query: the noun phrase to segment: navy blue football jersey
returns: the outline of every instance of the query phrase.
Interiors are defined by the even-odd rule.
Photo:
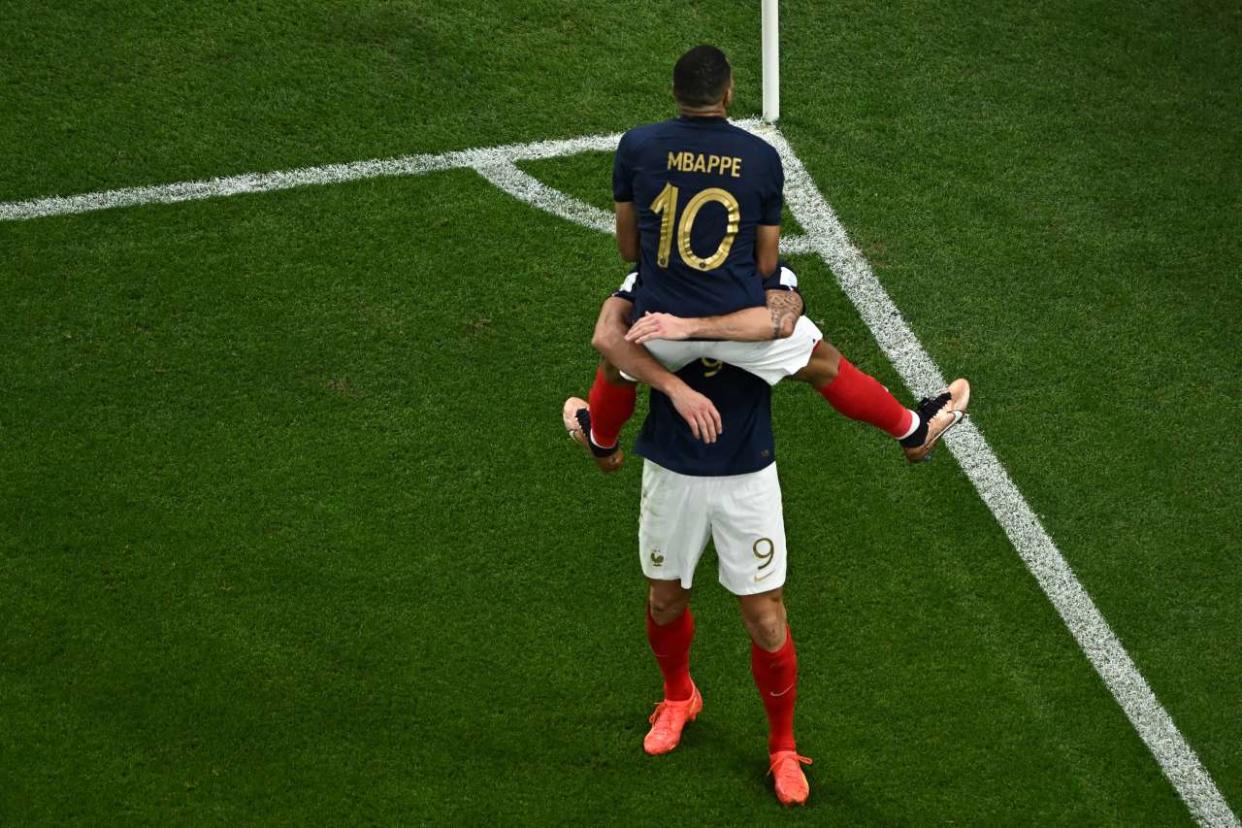
[[[691,387],[711,399],[721,416],[723,429],[715,443],[709,445],[695,439],[689,427],[666,395],[654,390],[650,392],[649,410],[635,444],[635,453],[679,474],[699,476],[723,476],[750,473],[763,469],[776,460],[771,420],[771,387],[763,380],[739,368],[711,360],[697,360],[676,373]]]
[[[797,292],[801,296],[797,276],[785,260],[778,260],[778,266],[772,275],[763,280],[762,284],[766,299],[766,292],[773,290]],[[636,302],[636,297],[643,287],[639,272],[635,270],[627,275],[620,287],[610,295],[620,298],[632,303]],[[806,313],[804,303],[803,316]],[[638,317],[631,315],[631,320]]]
[[[634,202],[641,239],[639,269],[643,276],[642,285],[635,295],[637,316],[647,311],[662,311],[685,317],[714,316],[764,304],[763,288],[755,262],[756,226],[780,224],[784,172],[777,151],[763,140],[721,118],[682,117],[629,130],[621,139],[614,159],[613,194],[616,202]]]

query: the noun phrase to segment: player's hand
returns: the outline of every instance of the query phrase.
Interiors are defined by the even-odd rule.
[[[665,313],[658,313],[648,312],[631,326],[625,336],[626,340],[635,344],[642,344],[651,340],[683,340],[689,338],[693,333],[690,320]]]
[[[724,429],[719,412],[709,398],[687,386],[683,387],[671,394],[670,398],[678,412],[689,425],[694,437],[708,444],[713,444]]]

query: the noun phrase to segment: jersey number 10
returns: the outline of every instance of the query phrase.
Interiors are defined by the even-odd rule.
[[[740,217],[740,207],[733,195],[724,189],[712,187],[700,191],[690,200],[681,216],[677,229],[678,250],[682,259],[688,266],[703,271],[708,271],[718,267],[726,260],[739,229]],[[701,208],[709,202],[719,203],[727,209],[727,222],[725,235],[712,255],[706,258],[697,257],[691,246],[691,230]],[[679,188],[668,182],[651,205],[652,212],[662,214],[657,262],[661,268],[668,268],[671,253],[673,229],[679,195]]]

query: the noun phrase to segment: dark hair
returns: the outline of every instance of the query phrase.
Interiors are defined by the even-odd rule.
[[[680,57],[675,65],[673,73],[673,95],[679,103],[688,107],[705,107],[718,103],[723,99],[731,78],[731,67],[724,53],[718,48],[708,45],[700,45],[691,49]]]

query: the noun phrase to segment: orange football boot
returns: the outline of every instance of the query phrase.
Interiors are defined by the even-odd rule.
[[[666,699],[657,704],[649,719],[652,726],[645,738],[643,744],[645,752],[651,755],[659,755],[669,753],[678,746],[685,724],[696,719],[703,706],[702,696],[694,685],[690,699],[675,701]]]
[[[566,400],[563,409],[563,423],[570,438],[582,446],[601,471],[608,473],[617,471],[623,463],[625,454],[618,448],[604,455],[597,454],[590,441],[590,416],[588,403],[580,398],[572,397]]]
[[[774,775],[775,792],[778,799],[784,806],[805,804],[809,796],[809,784],[800,766],[813,764],[811,759],[800,755],[794,750],[771,752],[769,774]]]
[[[947,387],[934,397],[923,398],[916,409],[920,418],[927,422],[927,431],[925,439],[920,446],[910,447],[903,446],[903,450],[909,462],[915,463],[927,460],[933,448],[944,434],[963,419],[970,399],[970,386],[965,378],[957,378]]]

